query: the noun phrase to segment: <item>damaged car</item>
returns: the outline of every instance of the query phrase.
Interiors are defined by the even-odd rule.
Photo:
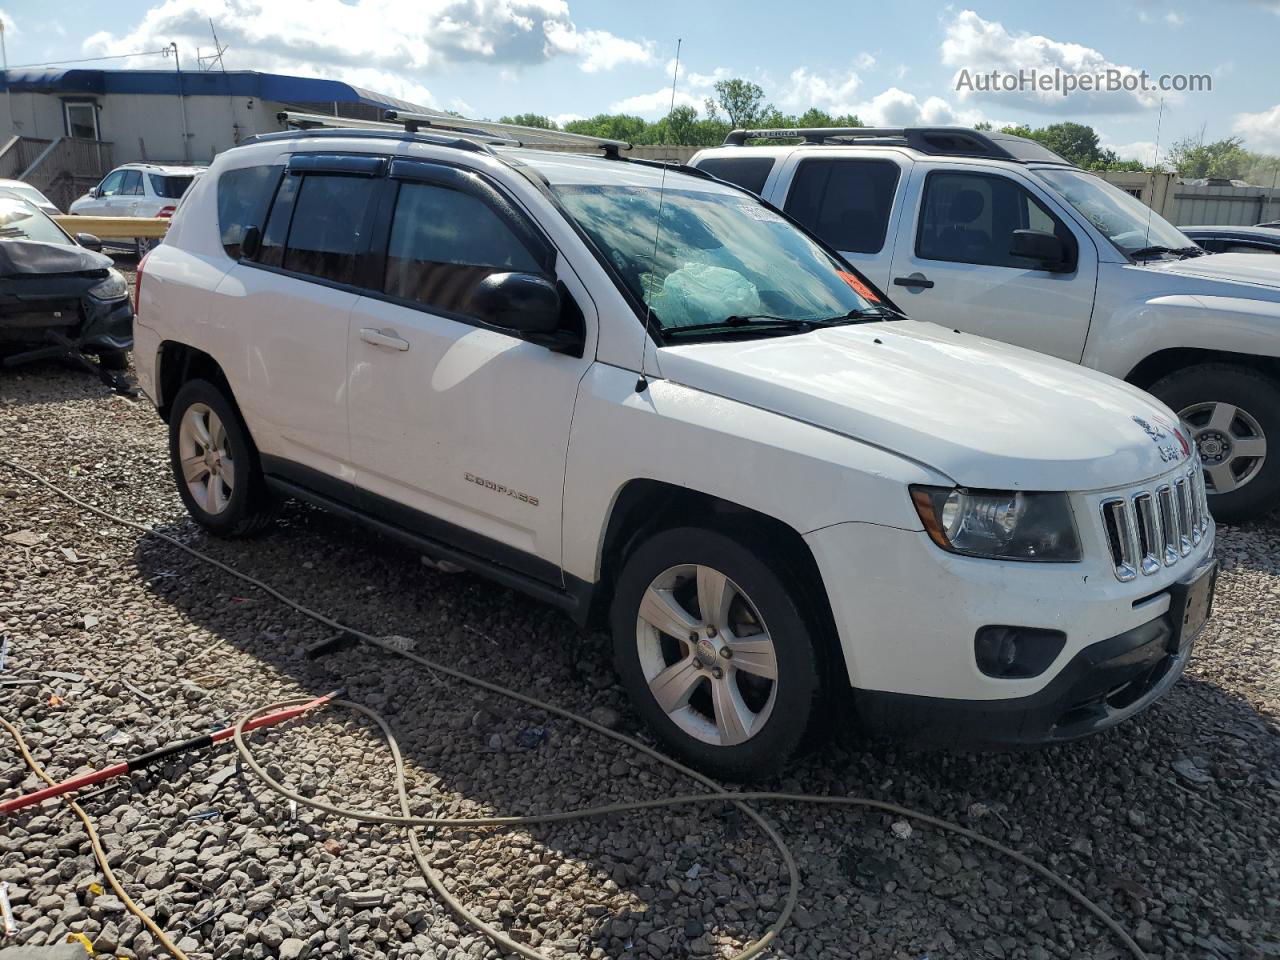
[[[133,311],[126,279],[100,251],[101,241],[89,234],[69,235],[44,213],[20,198],[0,195],[0,365],[7,366],[52,357],[96,355],[104,369],[124,370],[133,341]]]

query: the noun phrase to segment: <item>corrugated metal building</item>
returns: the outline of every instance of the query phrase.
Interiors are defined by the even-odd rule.
[[[277,112],[288,109],[375,120],[388,108],[428,113],[437,111],[338,81],[247,71],[40,69],[6,71],[0,84],[5,99],[0,104],[0,176],[30,181],[61,206],[119,163],[142,160],[175,163],[208,163],[214,155],[253,135],[278,130]]]

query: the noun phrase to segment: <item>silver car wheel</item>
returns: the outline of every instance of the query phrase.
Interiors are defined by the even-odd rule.
[[[739,586],[711,566],[688,564],[671,567],[654,579],[643,595],[637,619],[636,634],[640,665],[655,701],[679,729],[700,741],[721,747],[745,743],[766,726],[776,700],[777,662],[773,640],[755,605]]]
[[[202,403],[194,403],[184,413],[180,424],[178,442],[180,461],[184,479],[195,502],[209,515],[221,514],[228,506],[233,492],[235,477],[234,462],[230,452],[226,430],[218,415],[208,406]]]
[[[1266,459],[1267,441],[1260,424],[1251,414],[1233,404],[1222,402],[1205,402],[1192,405],[1179,412],[1180,418],[1188,424],[1205,470],[1207,491],[1212,494],[1223,494],[1237,490],[1254,479],[1262,469]]]

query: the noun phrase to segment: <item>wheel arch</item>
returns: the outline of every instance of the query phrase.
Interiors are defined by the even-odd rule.
[[[593,628],[603,628],[608,622],[608,610],[617,576],[628,556],[641,542],[659,531],[686,526],[708,527],[779,562],[775,570],[800,593],[803,611],[822,640],[825,666],[844,663],[833,615],[817,560],[799,531],[777,518],[718,496],[663,481],[651,479],[635,479],[625,483],[615,496],[602,539],[597,562],[598,575],[586,621]]]
[[[1144,390],[1148,390],[1163,377],[1178,370],[1211,363],[1224,363],[1252,369],[1280,382],[1280,358],[1212,349],[1178,347],[1157,351],[1136,364],[1124,377],[1125,381]]]
[[[230,403],[239,411],[233,392],[222,368],[210,354],[179,341],[167,340],[161,343],[158,349],[156,369],[156,407],[162,419],[168,420],[173,399],[184,384],[192,379],[202,379],[210,381],[222,389]]]

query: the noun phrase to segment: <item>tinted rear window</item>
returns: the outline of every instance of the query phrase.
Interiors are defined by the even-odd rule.
[[[218,181],[217,196],[218,217],[222,243],[227,255],[237,260],[240,255],[240,241],[247,226],[264,227],[267,208],[282,170],[281,166],[262,165],[229,170],[222,174]]]
[[[373,195],[379,181],[371,178],[336,175],[310,174],[303,178],[296,198],[283,264],[285,269],[345,284],[354,283],[357,256],[362,253],[367,243],[365,224],[372,206]]]
[[[774,164],[774,159],[770,157],[717,157],[701,160],[696,167],[718,178],[738,185],[758,195],[762,194],[766,182]]]
[[[193,181],[194,176],[168,175],[161,175],[151,174],[149,177],[153,193],[157,196],[169,199],[180,199]]]
[[[884,160],[833,159],[804,159],[799,165],[787,197],[785,211],[836,249],[844,252],[877,253],[883,248],[890,214],[901,170],[895,162]]]

